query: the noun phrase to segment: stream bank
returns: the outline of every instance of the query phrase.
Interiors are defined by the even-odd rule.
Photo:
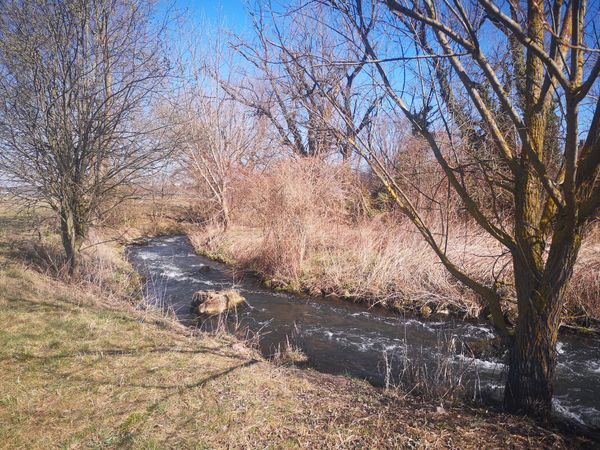
[[[158,306],[174,310],[181,322],[208,330],[215,326],[214,320],[199,320],[189,309],[193,293],[198,290],[238,288],[248,301],[249,307],[230,317],[230,325],[236,329],[260,335],[260,349],[270,357],[288,343],[306,354],[312,367],[324,372],[349,375],[367,380],[378,385],[400,382],[418,372],[430,374],[430,383],[444,382],[437,374],[444,373],[447,381],[460,380],[468,396],[476,399],[484,395],[500,396],[503,386],[503,375],[506,368],[502,360],[474,358],[460,348],[463,342],[493,337],[493,333],[487,324],[466,322],[450,319],[442,321],[427,321],[410,318],[388,311],[371,309],[342,300],[305,297],[269,290],[253,279],[239,279],[223,265],[196,254],[186,236],[152,238],[146,246],[128,248],[129,257],[136,268],[147,280],[147,296],[153,298]],[[563,335],[558,346],[559,360],[556,372],[555,411],[558,416],[593,429],[600,428],[600,348],[597,339]]]

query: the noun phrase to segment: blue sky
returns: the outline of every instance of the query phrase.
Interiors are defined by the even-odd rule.
[[[242,31],[238,28],[246,28],[249,24],[248,17],[246,11],[246,0],[160,0],[161,9],[173,4],[177,9],[182,10],[189,11],[196,21],[205,22],[215,25],[222,25],[236,31]]]

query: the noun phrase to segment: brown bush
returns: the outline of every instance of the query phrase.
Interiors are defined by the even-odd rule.
[[[348,204],[351,200],[353,188],[349,168],[345,166],[334,166],[312,158],[305,158],[295,161],[281,161],[267,172],[246,178],[236,189],[237,205],[236,216],[241,224],[261,229],[262,241],[252,257],[255,269],[261,272],[276,277],[288,278],[297,281],[300,276],[307,257],[318,247],[322,245],[322,231],[349,221]]]

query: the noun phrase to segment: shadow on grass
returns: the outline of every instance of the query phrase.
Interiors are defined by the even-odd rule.
[[[135,384],[125,384],[110,382],[92,382],[98,385],[112,385],[121,388],[121,387],[138,388],[168,390],[172,391],[163,396],[159,399],[157,399],[148,406],[140,421],[134,426],[138,427],[147,422],[154,413],[160,409],[160,405],[166,403],[173,397],[177,395],[181,396],[186,392],[197,388],[201,388],[208,383],[230,374],[237,370],[252,366],[259,361],[253,359],[220,371],[214,372],[196,382],[180,385],[167,386],[163,385]],[[123,429],[123,424],[117,436],[117,442],[119,447],[130,447],[135,441],[135,437],[139,432],[131,430]],[[189,422],[194,419],[192,417],[185,422]],[[74,379],[70,376],[66,376],[70,380]],[[176,436],[176,430],[171,436]],[[117,410],[112,414],[118,414]],[[129,417],[132,417],[130,413]]]
[[[251,366],[259,362],[259,360],[252,359],[236,365],[220,371],[214,372],[203,378],[193,383],[181,384],[160,384],[138,383],[123,383],[118,381],[100,380],[96,380],[75,376],[71,373],[55,374],[59,377],[71,382],[81,382],[87,385],[110,386],[114,386],[120,388],[136,388],[166,390],[172,390],[176,391],[162,398],[163,401],[178,393],[182,393],[183,390],[188,390],[204,386],[207,383],[227,375],[237,370]]]
[[[197,354],[206,353],[225,358],[242,360],[247,358],[239,355],[221,352],[220,350],[225,350],[230,347],[226,345],[214,348],[210,347],[195,345],[195,349],[183,349],[175,347],[163,347],[147,346],[135,348],[120,348],[76,351],[68,353],[61,353],[53,355],[47,355],[41,356],[28,353],[13,353],[0,357],[0,361],[15,359],[23,361],[28,360],[50,361],[56,359],[61,359],[74,358],[86,356],[97,356],[101,358],[112,356],[137,356],[149,353],[168,353],[191,354]]]
[[[18,298],[4,297],[3,299],[10,303],[21,305],[27,305],[30,307],[30,311],[35,312],[45,309],[52,310],[58,310],[71,312],[76,311],[81,308],[90,309],[90,305],[84,303],[80,303],[61,298],[62,299],[57,299],[53,302],[48,302],[40,300],[30,300],[22,298]],[[96,308],[102,310],[106,308]],[[70,306],[65,306],[66,303]]]
[[[97,304],[90,302],[78,300],[70,300],[65,297],[56,298],[51,302],[40,300],[33,300],[21,298],[14,298],[6,296],[2,298],[7,302],[19,306],[26,305],[31,312],[38,312],[45,309],[54,311],[57,310],[68,312],[88,311],[92,313],[110,313],[112,318],[125,322],[136,323],[136,324],[147,323],[159,326],[162,328],[168,327],[165,324],[168,320],[163,321],[161,317],[152,318],[144,317],[146,318],[139,317],[134,314],[129,315],[123,312],[123,305]]]

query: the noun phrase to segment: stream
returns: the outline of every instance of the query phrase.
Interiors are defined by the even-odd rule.
[[[209,329],[215,326],[214,320],[201,320],[189,309],[193,293],[199,290],[237,288],[250,304],[229,317],[229,327],[259,334],[259,347],[266,356],[271,356],[288,343],[301,349],[308,358],[311,367],[324,372],[349,375],[366,379],[376,385],[405,381],[418,370],[435,384],[445,378],[461,379],[470,398],[501,398],[506,367],[502,360],[472,358],[467,351],[461,351],[462,343],[495,336],[489,326],[483,323],[471,323],[458,320],[429,321],[407,317],[378,308],[370,308],[343,300],[309,297],[276,292],[263,286],[253,277],[238,278],[228,267],[196,254],[186,235],[151,238],[149,245],[128,247],[127,254],[136,269],[146,280],[145,300],[163,309],[171,309],[184,324]],[[556,371],[554,410],[558,417],[596,431],[600,430],[600,343],[599,339],[561,334],[558,345],[558,363]]]

